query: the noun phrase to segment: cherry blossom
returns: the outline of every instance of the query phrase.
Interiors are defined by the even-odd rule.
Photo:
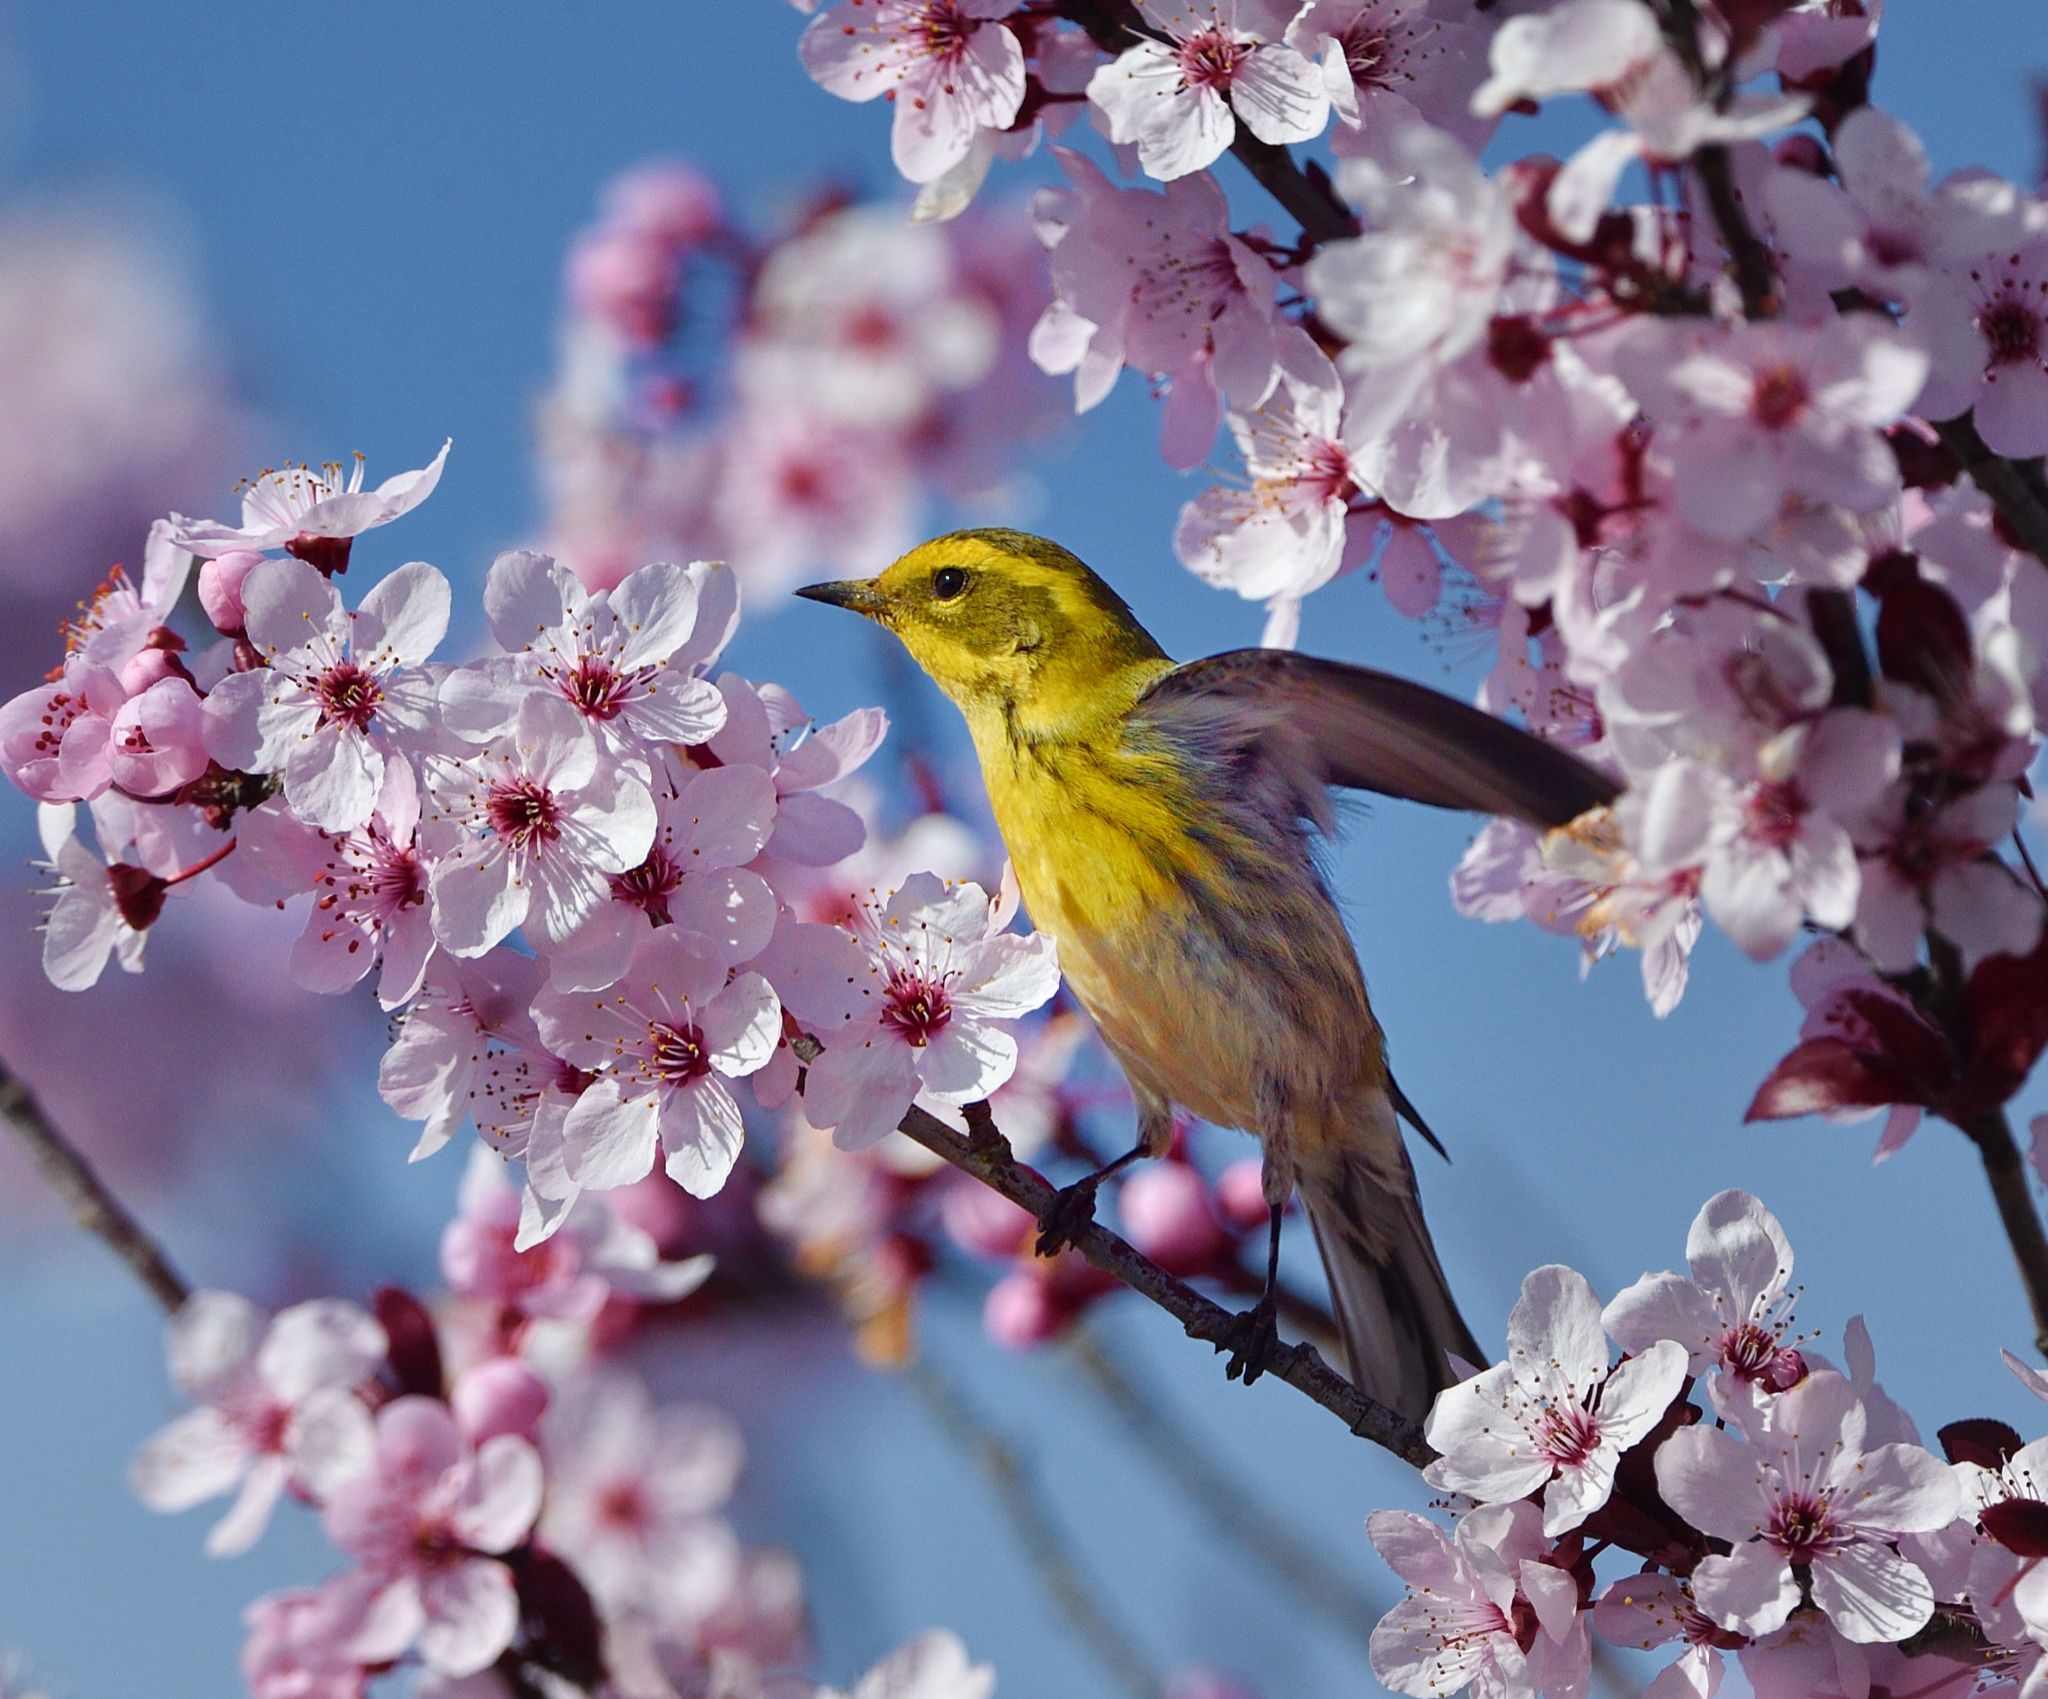
[[[1655,1459],[1659,1490],[1672,1507],[1706,1534],[1732,1542],[1729,1555],[1705,1557],[1692,1577],[1699,1610],[1722,1626],[1755,1637],[1782,1627],[1802,1596],[1794,1564],[1809,1572],[1812,1600],[1845,1638],[1858,1643],[1902,1640],[1925,1624],[1934,1608],[1927,1576],[1889,1543],[1896,1535],[1940,1529],[1958,1512],[1958,1485],[1946,1466],[1915,1445],[1893,1443],[1866,1448],[1867,1412],[1848,1381],[1831,1369],[1812,1373],[1764,1407],[1755,1434],[1746,1438],[1705,1425],[1684,1429],[1662,1442]]]
[[[166,887],[161,879],[133,863],[103,860],[76,837],[76,807],[70,804],[42,803],[37,814],[46,867],[55,881],[48,893],[51,907],[42,922],[42,962],[47,979],[60,990],[83,991],[97,984],[111,955],[127,973],[141,972],[147,929],[160,911]]]
[[[1286,43],[1321,65],[1331,105],[1342,126],[1332,136],[1333,149],[1340,157],[1369,151],[1389,132],[1420,120],[1474,144],[1488,125],[1471,113],[1471,98],[1484,71],[1484,37],[1448,7],[1439,11],[1430,0],[1312,0],[1287,29]]]
[[[346,1649],[363,1663],[387,1662],[414,1648],[428,1668],[448,1676],[470,1675],[487,1667],[512,1643],[520,1613],[512,1575],[499,1557],[525,1540],[541,1509],[543,1468],[531,1443],[502,1433],[471,1448],[446,1405],[422,1396],[403,1396],[384,1405],[375,1416],[375,1453],[366,1472],[339,1482],[329,1493],[323,1516],[330,1538],[360,1566],[332,1586],[352,1609]]]
[[[1283,144],[1314,139],[1328,124],[1329,99],[1320,70],[1280,39],[1293,10],[1272,0],[1136,0],[1139,13],[1154,31],[1094,74],[1087,97],[1105,115],[1113,141],[1135,145],[1146,173],[1167,182],[1203,170],[1229,148],[1239,122],[1260,141]]]
[[[1697,1608],[1684,1584],[1671,1576],[1646,1574],[1615,1581],[1594,1604],[1593,1627],[1602,1638],[1619,1647],[1644,1650],[1682,1640],[1686,1649],[1645,1688],[1643,1699],[1712,1699],[1723,1677],[1723,1653],[1745,1644],[1744,1638],[1721,1627]]]
[[[467,758],[432,756],[425,762],[430,803],[420,833],[431,862],[430,884],[434,930],[444,947],[457,955],[480,956],[525,923],[543,944],[560,942],[608,900],[610,878],[641,864],[651,846],[656,826],[655,806],[643,781],[601,756],[594,737],[577,711],[555,694],[534,691],[523,700],[512,730]]]
[[[113,782],[107,751],[113,722],[128,696],[115,671],[78,656],[70,656],[55,679],[16,695],[0,708],[0,765],[19,789],[40,803],[61,803],[86,800]]]
[[[1942,268],[1946,289],[1915,316],[1932,350],[1934,371],[1922,404],[1930,417],[1942,418],[1971,408],[1979,434],[1995,453],[2024,458],[2048,451],[2048,234],[2037,234],[2048,221],[2048,211],[2035,205],[2024,223],[2024,234],[1995,249],[1950,259]]]
[[[426,740],[434,725],[434,686],[422,666],[445,634],[450,612],[450,586],[437,569],[419,561],[400,568],[371,588],[354,614],[346,611],[331,581],[300,560],[265,563],[242,586],[246,628],[264,665],[228,675],[206,697],[206,749],[223,767],[258,773],[282,772],[285,795],[294,812],[318,828],[345,833],[364,825],[376,805],[387,759]]]
[[[1528,1275],[1509,1321],[1507,1361],[1439,1394],[1424,1433],[1441,1456],[1423,1472],[1434,1487],[1468,1494],[1484,1503],[1504,1503],[1543,1492],[1543,1531],[1552,1538],[1576,1527],[1608,1500],[1619,1456],[1655,1428],[1687,1375],[1684,1349],[1660,1340],[1611,1370],[1597,1299],[1581,1275],[1554,1264]]]
[[[918,1636],[883,1659],[857,1682],[850,1695],[831,1688],[818,1688],[815,1699],[989,1699],[997,1683],[991,1666],[971,1663],[963,1643],[949,1631],[934,1630]]]
[[[894,106],[890,147],[897,169],[912,182],[930,183],[966,158],[980,129],[1007,130],[1016,119],[1025,94],[1025,61],[1017,37],[999,21],[1016,11],[1018,0],[844,0],[813,20],[800,39],[805,70],[831,93],[856,102],[886,96]]]
[[[428,466],[389,478],[368,493],[362,489],[365,463],[358,455],[344,480],[341,464],[329,462],[316,471],[302,464],[264,471],[250,483],[243,498],[240,526],[171,515],[172,544],[207,559],[238,551],[284,549],[329,574],[346,568],[353,539],[400,517],[425,501],[438,484],[450,445],[446,442]]]
[[[1602,1326],[1625,1351],[1639,1354],[1661,1340],[1675,1341],[1686,1349],[1689,1373],[1699,1377],[1710,1371],[1776,1393],[1797,1382],[1806,1369],[1795,1344],[1787,1343],[1792,1321],[1792,1250],[1777,1220],[1758,1199],[1733,1188],[1711,1197],[1690,1225],[1686,1249],[1691,1279],[1668,1272],[1646,1275],[1607,1304]]]
[[[661,1149],[669,1176],[694,1196],[711,1197],[723,1186],[739,1154],[744,1126],[732,1083],[767,1064],[780,1030],[777,997],[758,973],[742,973],[728,985],[725,968],[697,951],[690,938],[671,925],[645,936],[618,984],[599,994],[546,991],[534,1002],[534,1017],[549,1048],[573,1065],[598,1073],[598,1081],[579,1097],[563,1125],[568,1175],[585,1187],[603,1190],[643,1178]]]
[[[699,586],[692,569],[665,563],[642,566],[609,590],[592,593],[555,560],[528,550],[499,555],[485,584],[484,606],[503,654],[456,669],[442,681],[439,696],[445,725],[468,740],[488,743],[513,728],[527,693],[549,691],[576,709],[610,759],[636,759],[651,742],[703,743],[723,725],[724,703],[713,685],[671,664],[693,633]]]
[[[1533,1699],[1539,1693],[1574,1697],[1584,1692],[1591,1655],[1574,1579],[1564,1570],[1545,1563],[1549,1550],[1535,1506],[1517,1501],[1468,1511],[1451,1539],[1427,1519],[1410,1513],[1381,1511],[1368,1518],[1367,1530],[1380,1555],[1407,1585],[1409,1595],[1374,1626],[1370,1657],[1375,1676],[1395,1692],[1431,1699],[1473,1686],[1480,1694],[1508,1699]]]
[[[474,1112],[486,1117],[498,1092],[494,1077],[505,1064],[501,1059],[526,1047],[541,1048],[529,1011],[541,978],[535,961],[506,951],[495,951],[477,960],[435,957],[379,1066],[379,1092],[398,1115],[425,1123],[412,1158],[418,1160],[441,1148]]]
[[[377,1372],[387,1350],[383,1331],[371,1317],[347,1302],[324,1299],[293,1306],[271,1319],[238,1294],[202,1290],[186,1301],[170,1323],[168,1343],[171,1376],[198,1407],[147,1441],[135,1458],[130,1477],[138,1495],[152,1510],[177,1511],[232,1490],[236,1501],[208,1537],[207,1550],[216,1556],[245,1551],[261,1535],[280,1496],[289,1488],[321,1490],[367,1463],[370,1416],[354,1390]]]
[[[867,954],[851,984],[824,984],[786,993],[798,1018],[816,1027],[826,1052],[810,1065],[805,1112],[818,1126],[830,1126],[842,1149],[865,1149],[892,1131],[915,1097],[926,1092],[941,1102],[965,1103],[986,1097],[1008,1079],[1017,1061],[1017,1043],[1005,1025],[1047,1001],[1058,986],[1058,969],[1050,938],[1004,935],[1007,914],[971,881],[949,887],[934,875],[920,872],[864,911],[859,933]]]

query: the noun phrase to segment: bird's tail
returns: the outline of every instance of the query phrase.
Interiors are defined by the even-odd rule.
[[[1393,1171],[1360,1153],[1331,1166],[1305,1167],[1298,1175],[1299,1188],[1323,1262],[1351,1379],[1362,1393],[1417,1423],[1426,1418],[1436,1393],[1462,1378],[1450,1361],[1453,1355],[1477,1367],[1488,1361],[1461,1315],[1448,1286],[1420,1208],[1412,1167],[1397,1143],[1398,1168]]]

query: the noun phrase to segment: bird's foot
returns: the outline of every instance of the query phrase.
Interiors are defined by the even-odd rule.
[[[1226,1378],[1252,1385],[1270,1365],[1280,1346],[1277,1328],[1275,1298],[1270,1294],[1263,1296],[1251,1309],[1236,1315],[1214,1347],[1219,1351],[1228,1351],[1230,1355],[1226,1368]]]
[[[1096,1173],[1057,1191],[1038,1220],[1040,1231],[1035,1247],[1037,1256],[1048,1258],[1077,1243],[1080,1233],[1094,1222],[1096,1199],[1102,1176]]]

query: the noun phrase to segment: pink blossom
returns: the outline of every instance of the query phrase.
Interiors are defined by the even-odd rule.
[[[1061,149],[1057,155],[1072,187],[1047,195],[1040,225],[1051,247],[1055,298],[1031,332],[1031,357],[1046,372],[1076,374],[1076,410],[1087,411],[1105,398],[1123,367],[1168,376],[1178,394],[1166,423],[1170,464],[1191,467],[1205,455],[1219,418],[1219,397],[1245,412],[1267,399],[1278,373],[1281,326],[1275,310],[1275,269],[1230,230],[1229,210],[1221,190],[1206,174],[1174,181],[1162,194],[1115,185],[1088,159]]]
[[[723,725],[724,704],[714,686],[671,663],[693,634],[699,590],[691,569],[663,562],[640,567],[610,589],[593,593],[550,557],[527,550],[499,555],[486,582],[483,605],[503,654],[453,670],[441,683],[439,698],[446,726],[471,742],[491,742],[514,727],[524,697],[535,691],[556,694],[581,716],[606,756],[619,760],[642,758],[649,743],[702,744]]]
[[[348,1649],[365,1662],[387,1662],[414,1648],[429,1669],[453,1677],[487,1668],[510,1644],[518,1627],[519,1609],[511,1572],[498,1557],[525,1541],[541,1509],[543,1482],[542,1462],[529,1441],[504,1433],[471,1448],[445,1403],[407,1395],[384,1405],[376,1414],[375,1453],[367,1471],[334,1487],[323,1514],[329,1536],[360,1565],[348,1583],[357,1609]]]
[[[1471,100],[1484,69],[1484,33],[1461,16],[1433,11],[1430,0],[1313,0],[1287,29],[1286,43],[1320,65],[1331,104],[1342,126],[1332,135],[1332,148],[1340,157],[1369,151],[1388,133],[1420,120],[1452,134],[1470,146],[1482,139],[1488,124],[1471,113]]]
[[[1675,1397],[1687,1371],[1683,1347],[1660,1341],[1610,1371],[1607,1340],[1601,1328],[1599,1302],[1582,1275],[1554,1264],[1527,1276],[1509,1321],[1507,1361],[1439,1394],[1425,1428],[1427,1441],[1442,1455],[1423,1472],[1429,1484],[1495,1504],[1543,1492],[1543,1532],[1552,1537],[1569,1532],[1609,1499],[1619,1457],[1653,1429]]]
[[[1862,875],[1853,930],[1857,942],[1882,972],[1905,973],[1918,963],[1922,933],[1931,929],[1958,947],[1968,970],[1990,954],[2029,954],[2040,936],[2043,905],[1992,852],[2017,828],[2020,802],[2013,786],[1993,783],[1970,790],[1941,808],[1909,808],[1903,796],[1887,797],[1885,806],[1872,808],[1857,834]]]
[[[1948,1468],[1919,1447],[1899,1442],[1866,1448],[1867,1412],[1848,1381],[1832,1370],[1816,1371],[1765,1405],[1751,1438],[1703,1425],[1684,1429],[1662,1442],[1655,1459],[1659,1490],[1670,1505],[1703,1533],[1732,1542],[1731,1553],[1703,1558],[1692,1579],[1699,1610],[1722,1626],[1755,1637],[1782,1627],[1802,1596],[1794,1564],[1810,1572],[1812,1599],[1842,1635],[1857,1643],[1903,1640],[1928,1622],[1935,1602],[1925,1574],[1888,1543],[1901,1534],[1938,1530],[1958,1514],[1958,1486]]]
[[[152,524],[145,543],[140,585],[132,582],[123,566],[116,565],[82,612],[66,625],[66,654],[75,654],[94,664],[118,670],[127,665],[161,633],[181,597],[190,575],[192,556],[174,540],[172,522],[161,519]]]
[[[1113,141],[1136,145],[1140,162],[1149,176],[1170,181],[1203,170],[1229,148],[1239,121],[1259,140],[1279,144],[1314,139],[1328,124],[1329,100],[1320,70],[1280,39],[1292,10],[1268,0],[1136,0],[1141,17],[1167,39],[1143,39],[1096,72],[1088,86],[1088,98],[1106,119]]]
[[[253,551],[240,550],[203,562],[197,580],[197,593],[202,609],[218,631],[231,636],[243,635],[246,613],[241,593],[251,572],[264,563],[266,557]]]
[[[1534,1505],[1518,1502],[1472,1509],[1461,1517],[1452,1539],[1424,1517],[1383,1510],[1367,1518],[1372,1543],[1407,1586],[1408,1595],[1373,1628],[1370,1657],[1374,1675],[1391,1690],[1420,1699],[1436,1699],[1471,1686],[1485,1699],[1535,1699],[1539,1693],[1573,1699],[1585,1692],[1591,1654],[1574,1578],[1545,1560],[1551,1551]]]
[[[495,1357],[476,1362],[459,1373],[450,1389],[448,1402],[463,1433],[475,1444],[503,1433],[532,1439],[551,1399],[548,1382],[525,1363],[514,1357]]]
[[[641,1381],[616,1369],[579,1372],[564,1383],[543,1423],[542,1441],[549,1465],[551,1487],[540,1532],[575,1568],[607,1615],[642,1609],[661,1619],[698,1623],[713,1612],[739,1582],[741,1553],[733,1532],[719,1515],[737,1483],[743,1459],[741,1437],[728,1417],[704,1404],[672,1404],[656,1409]]]
[[[1018,0],[844,0],[809,24],[799,44],[806,71],[830,93],[861,102],[886,95],[894,105],[890,151],[898,169],[910,181],[926,184],[965,159],[981,129],[1006,130],[1016,119],[1025,94],[1024,55],[1017,37],[999,21],[1014,11]]]
[[[42,919],[42,965],[51,984],[62,991],[84,991],[97,984],[111,955],[127,973],[141,972],[147,927],[154,922],[165,892],[162,880],[130,862],[106,862],[75,836],[75,805],[44,803],[38,808],[38,825],[46,859],[41,864],[52,876],[49,913]]]
[[[1884,0],[1858,0],[1854,6],[1842,6],[1838,0],[1801,0],[1776,22],[1778,48],[1777,69],[1786,82],[1800,82],[1843,65],[1873,44],[1884,11]]]
[[[1792,1250],[1775,1216],[1752,1195],[1732,1188],[1710,1198],[1692,1222],[1686,1243],[1690,1280],[1672,1273],[1647,1274],[1611,1301],[1602,1315],[1603,1327],[1624,1350],[1638,1354],[1662,1339],[1684,1346],[1692,1376],[1718,1370],[1722,1375],[1776,1392],[1795,1382],[1805,1369],[1797,1351],[1787,1340],[1792,1324]]]
[[[652,780],[657,822],[653,845],[640,865],[610,878],[610,899],[548,953],[550,985],[564,991],[601,990],[624,973],[636,944],[652,926],[671,924],[692,936],[699,950],[728,967],[751,959],[767,944],[777,922],[777,897],[765,879],[747,867],[767,846],[776,820],[777,802],[773,775],[759,767],[735,765],[699,770],[658,758]]]
[[[172,1378],[199,1407],[162,1430],[140,1449],[131,1468],[131,1482],[142,1501],[157,1511],[177,1511],[238,1488],[235,1504],[208,1537],[207,1551],[221,1556],[245,1550],[260,1536],[279,1497],[288,1488],[318,1494],[365,1464],[369,1450],[369,1415],[354,1390],[377,1372],[387,1351],[383,1330],[361,1309],[335,1299],[294,1305],[271,1320],[238,1294],[202,1290],[186,1301],[169,1324],[168,1348]]]
[[[1929,417],[1944,418],[1970,408],[1985,443],[1996,454],[2025,459],[2048,450],[2048,235],[2035,234],[2048,215],[2036,211],[2027,221],[2025,237],[2015,236],[2008,246],[1951,260],[1942,267],[1942,288],[1932,293],[1914,318],[1933,352],[1934,374],[1921,405]]]
[[[250,574],[242,589],[248,638],[266,664],[222,679],[206,699],[206,750],[227,769],[282,774],[286,799],[298,816],[327,831],[349,832],[365,824],[375,806],[388,758],[425,740],[434,722],[434,685],[422,666],[445,634],[450,610],[450,586],[436,569],[418,561],[402,567],[371,588],[354,614],[347,613],[333,584],[303,561],[272,561]]]
[[[429,756],[426,775],[431,802],[421,839],[431,861],[430,884],[435,934],[456,955],[479,956],[526,923],[542,944],[559,943],[609,899],[611,878],[644,861],[657,828],[654,804],[642,779],[602,757],[583,718],[556,694],[534,691],[523,700],[513,729],[467,758]]]
[[[1657,447],[1670,457],[1677,512],[1687,524],[1711,537],[1738,539],[1759,528],[1794,496],[1868,513],[1897,497],[1897,466],[1877,431],[1913,403],[1927,374],[1927,356],[1880,318],[1866,314],[1845,316],[1814,330],[1782,325],[1741,325],[1705,334],[1644,320],[1618,351],[1617,368],[1658,428]]]
[[[921,1092],[954,1104],[984,1098],[1008,1079],[1017,1061],[1017,1043],[1006,1025],[1047,1001],[1058,986],[1058,970],[1050,938],[1004,936],[1006,917],[979,886],[967,881],[949,888],[934,875],[921,872],[865,911],[859,933],[867,953],[852,984],[816,987],[793,1011],[818,1031],[826,1050],[809,1068],[805,1112],[816,1125],[832,1127],[842,1149],[862,1149],[883,1139]]]
[[[506,1064],[503,1059],[525,1047],[541,1048],[528,1010],[541,976],[534,960],[501,950],[478,960],[435,958],[379,1067],[379,1094],[400,1117],[425,1123],[411,1159],[418,1160],[440,1149],[479,1105],[487,1116],[501,1097],[494,1078]]]
[[[378,998],[385,1009],[401,1007],[417,993],[436,947],[428,904],[428,870],[414,841],[419,816],[418,783],[408,763],[393,759],[385,767],[376,808],[365,823],[348,832],[323,832],[299,820],[276,798],[241,817],[236,828],[239,851],[293,894],[311,890],[315,899],[289,959],[294,979],[310,990],[332,993],[348,990],[381,962]]]
[[[0,764],[17,787],[40,803],[62,803],[89,799],[113,782],[107,751],[114,721],[129,695],[114,671],[78,656],[70,656],[56,679],[18,694],[0,708]]]
[[[240,1658],[241,1671],[253,1699],[363,1699],[370,1674],[360,1661],[345,1652],[335,1600],[327,1589],[294,1588],[260,1597],[243,1613],[249,1634]]]
[[[1723,1629],[1698,1609],[1685,1585],[1673,1577],[1653,1573],[1630,1576],[1613,1583],[1593,1606],[1593,1626],[1599,1636],[1615,1646],[1640,1651],[1682,1640],[1686,1647],[1675,1663],[1666,1666],[1644,1691],[1643,1699],[1713,1699],[1723,1674],[1722,1652],[1742,1646],[1743,1638]]]
[[[112,782],[130,795],[141,797],[163,796],[198,778],[207,768],[208,756],[201,702],[188,679],[174,674],[160,679],[123,703],[110,725],[105,760]]]
[[[569,1175],[593,1190],[628,1184],[647,1174],[659,1149],[665,1152],[667,1173],[692,1196],[711,1197],[723,1186],[739,1153],[744,1129],[732,1082],[763,1067],[774,1050],[780,1030],[778,1000],[759,973],[742,973],[728,985],[724,967],[700,954],[676,927],[664,927],[643,938],[618,985],[599,995],[548,990],[534,1004],[535,1019],[551,1050],[573,1065],[598,1073],[598,1081],[578,1098],[563,1127]]]
[[[932,1629],[889,1654],[861,1678],[849,1694],[830,1688],[819,1688],[816,1699],[990,1699],[997,1681],[991,1666],[971,1664],[963,1643],[949,1631]]]
[[[424,501],[436,488],[451,443],[445,444],[428,466],[389,478],[370,492],[363,492],[364,461],[358,455],[345,481],[340,463],[328,462],[317,472],[302,464],[263,472],[246,487],[239,527],[173,514],[171,543],[206,559],[241,550],[262,551],[283,548],[331,572],[346,567],[351,539],[400,517]]]
[[[1186,1162],[1160,1162],[1145,1165],[1122,1184],[1117,1195],[1117,1212],[1126,1237],[1144,1255],[1174,1273],[1185,1274],[1208,1269],[1229,1242],[1209,1200],[1207,1185],[1201,1174]]]
[[[764,851],[764,865],[787,862],[806,867],[827,867],[858,851],[867,836],[865,823],[847,803],[820,793],[858,771],[875,752],[887,730],[887,716],[878,709],[859,709],[823,726],[812,721],[792,694],[776,686],[757,686],[731,673],[717,680],[727,706],[727,725],[709,744],[711,754],[722,764],[759,767],[771,773],[776,793],[774,831]]]

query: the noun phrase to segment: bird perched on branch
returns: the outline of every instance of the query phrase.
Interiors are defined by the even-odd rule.
[[[995,815],[1035,926],[1055,938],[1064,976],[1130,1079],[1140,1132],[1135,1149],[1066,1191],[1043,1223],[1042,1251],[1056,1249],[1090,1216],[1101,1179],[1169,1143],[1175,1109],[1261,1138],[1271,1225],[1266,1293],[1233,1332],[1231,1373],[1254,1379],[1271,1347],[1282,1208],[1298,1187],[1324,1261],[1353,1379],[1363,1393],[1417,1421],[1454,1375],[1448,1359],[1484,1360],[1451,1295],[1423,1219],[1397,1113],[1430,1137],[1394,1081],[1355,952],[1313,857],[1314,835],[1332,828],[1331,785],[1559,825],[1613,798],[1613,784],[1577,758],[1466,704],[1393,676],[1280,650],[1242,650],[1176,666],[1103,579],[1062,546],[1021,532],[983,528],[925,542],[874,579],[813,585],[798,594],[855,611],[888,628],[966,716]]]

